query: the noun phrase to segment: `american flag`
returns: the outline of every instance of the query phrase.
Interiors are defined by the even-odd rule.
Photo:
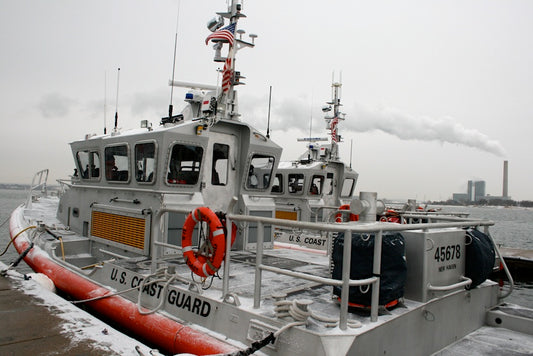
[[[229,42],[230,46],[232,46],[234,41],[234,34],[236,26],[236,22],[231,24],[219,30],[214,32],[207,37],[206,40],[206,46],[210,40],[214,40],[217,39],[222,40],[226,40]]]
[[[331,121],[330,128],[331,132],[331,136],[332,142],[337,142],[337,133],[338,117],[336,117]]]
[[[222,91],[226,93],[229,89],[231,84],[232,74],[233,73],[232,68],[232,55],[233,49],[231,48],[225,61],[222,78]]]

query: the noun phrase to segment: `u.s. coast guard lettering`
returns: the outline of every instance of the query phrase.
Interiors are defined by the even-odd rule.
[[[210,303],[201,299],[184,292],[170,289],[165,297],[167,303],[194,314],[204,317],[210,316],[211,308]],[[137,288],[141,286],[144,278],[137,275],[130,277],[127,271],[120,271],[116,268],[112,268],[110,275],[110,280],[123,285],[128,285],[132,288]],[[159,300],[162,297],[164,286],[155,282],[154,284],[145,285],[142,290],[142,293]]]

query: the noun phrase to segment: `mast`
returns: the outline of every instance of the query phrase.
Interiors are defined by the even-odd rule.
[[[236,66],[236,55],[239,50],[245,47],[255,47],[254,40],[258,36],[250,33],[251,42],[242,41],[242,35],[246,32],[238,27],[239,18],[246,17],[242,12],[242,2],[238,0],[232,0],[227,12],[217,13],[219,17],[214,19],[208,23],[208,27],[213,33],[207,37],[206,42],[212,41],[215,42],[214,48],[215,52],[214,62],[224,62],[221,86],[221,94],[216,98],[219,106],[223,108],[222,113],[215,113],[218,119],[230,119],[239,120],[237,94],[234,86],[246,84],[241,80],[246,78],[239,72],[235,70]],[[219,55],[224,44],[228,44],[228,50],[226,59]],[[225,18],[229,20],[229,25],[223,27]]]
[[[325,118],[328,123],[331,134],[331,145],[330,160],[339,160],[338,143],[341,142],[341,135],[339,135],[338,128],[339,121],[344,120],[344,115],[346,115],[339,110],[342,105],[340,102],[340,91],[342,86],[342,82],[332,82],[332,100],[333,101],[326,103],[330,105],[329,109],[333,108],[332,116],[326,116]]]
[[[214,62],[224,62],[224,67],[222,73],[222,80],[219,87],[218,80],[216,86],[208,84],[192,83],[172,80],[168,81],[170,86],[186,87],[192,89],[204,91],[201,95],[204,97],[201,101],[191,100],[199,106],[198,114],[202,115],[197,119],[202,119],[210,126],[220,119],[235,120],[239,120],[237,93],[234,88],[238,85],[242,85],[245,78],[240,72],[235,70],[236,55],[239,50],[245,47],[255,47],[254,41],[258,36],[254,34],[248,34],[252,42],[247,42],[241,39],[245,31],[237,28],[239,19],[246,16],[241,11],[243,6],[240,0],[232,0],[226,12],[217,12],[217,16],[206,23],[208,28],[212,33],[204,40],[207,46],[211,40],[214,44],[213,48],[215,52],[214,58]],[[221,55],[223,47],[227,44],[228,49],[226,58]],[[175,121],[163,118],[161,124]],[[229,24],[225,27],[225,19],[229,20]],[[216,72],[220,72],[219,68]]]

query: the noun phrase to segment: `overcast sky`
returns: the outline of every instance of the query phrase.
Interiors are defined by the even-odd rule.
[[[502,196],[503,160],[509,160],[509,193],[515,200],[533,200],[532,176],[533,88],[533,0],[385,1],[272,1],[246,0],[243,11],[248,17],[239,22],[239,27],[257,35],[256,48],[239,51],[236,66],[247,79],[238,92],[243,118],[266,132],[269,86],[272,86],[271,137],[284,147],[283,159],[296,159],[305,147],[294,138],[309,135],[309,121],[313,120],[313,137],[327,134],[320,107],[331,98],[332,73],[338,81],[342,72],[342,99],[346,120],[339,129],[344,139],[340,154],[347,163],[352,153],[352,165],[360,174],[358,190],[377,191],[380,198],[449,199],[454,192],[466,192],[467,180],[485,180],[488,195]],[[68,143],[83,138],[86,133],[103,133],[105,96],[107,124],[111,128],[116,104],[117,67],[121,67],[118,106],[120,128],[136,128],[144,118],[156,125],[168,111],[174,40],[178,18],[178,41],[176,80],[216,84],[218,64],[212,62],[213,50],[203,42],[209,34],[205,23],[218,12],[227,9],[224,0],[120,1],[24,1],[0,0],[0,88],[2,93],[0,143],[0,182],[29,183],[34,172],[49,167],[52,179],[68,177],[74,166]],[[173,102],[178,107],[186,91],[176,88]]]

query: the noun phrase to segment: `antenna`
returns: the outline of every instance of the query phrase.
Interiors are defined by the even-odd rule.
[[[313,94],[311,97],[311,102],[310,117],[310,121],[309,134],[309,138],[313,137],[312,136],[312,126],[313,116],[312,112],[313,102]]]
[[[350,166],[348,167],[352,168],[352,162],[353,146],[353,139],[351,139],[350,155]]]
[[[178,1],[178,7],[176,23],[175,41],[174,46],[173,64],[172,69],[172,82],[174,82],[175,76],[175,69],[176,57],[177,47],[178,29],[179,19],[180,1]],[[172,118],[173,112],[173,90],[174,86],[171,86],[170,100],[169,107],[169,118]]]
[[[118,124],[118,107],[119,89],[120,72],[120,68],[118,68],[117,73],[117,85],[116,104],[115,120],[114,127],[114,132],[118,131],[117,130]]]
[[[313,117],[312,113],[313,101],[313,95],[311,98],[310,121],[309,130],[309,141],[310,143],[308,145],[308,160],[311,160],[311,151],[312,127]]]
[[[107,102],[107,73],[108,72],[104,71],[104,131],[103,129],[104,136],[107,132],[106,127],[106,120]]]
[[[271,102],[272,86],[270,86],[269,97],[268,113],[267,126],[267,132],[266,137],[269,138],[270,138],[270,116],[271,106]]]
[[[340,99],[342,96],[342,71],[340,71],[339,79],[339,83],[341,84],[339,91],[339,102],[340,104]]]

